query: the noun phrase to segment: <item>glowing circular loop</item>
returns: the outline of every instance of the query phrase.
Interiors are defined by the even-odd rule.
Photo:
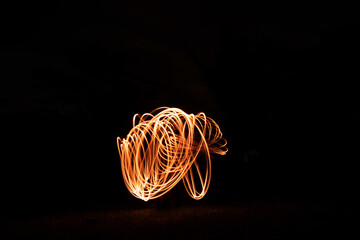
[[[222,136],[219,126],[210,118],[203,113],[193,114],[188,114],[177,108],[172,108],[162,107],[144,115],[135,114],[133,120],[133,127],[125,139],[117,138],[117,143],[120,157],[122,173],[125,184],[132,195],[145,201],[159,197],[163,195],[173,188],[182,179],[186,189],[190,196],[197,200],[203,198],[209,187],[211,176],[211,153],[225,155],[227,151],[226,147],[227,142]],[[205,158],[205,170],[201,171],[201,167],[199,163],[199,154]],[[201,184],[201,190],[197,190],[196,183]]]

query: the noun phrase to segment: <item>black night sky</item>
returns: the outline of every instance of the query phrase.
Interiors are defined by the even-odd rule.
[[[359,137],[359,37],[358,13],[350,7],[330,6],[317,9],[313,6],[271,6],[262,11],[244,4],[231,4],[224,1],[119,1],[76,3],[72,1],[55,1],[29,2],[24,5],[15,3],[2,7],[1,22],[0,120],[1,124],[0,170],[1,174],[1,214],[0,239],[28,238],[96,238],[127,239],[132,235],[125,229],[138,229],[134,238],[144,238],[142,218],[151,222],[145,215],[150,211],[160,220],[160,226],[173,231],[174,226],[167,223],[168,216],[180,216],[176,226],[186,226],[187,211],[182,209],[198,213],[197,224],[217,229],[212,235],[196,228],[190,228],[190,232],[158,237],[174,239],[230,238],[234,233],[238,239],[265,239],[279,237],[294,239],[312,236],[331,236],[333,228],[340,237],[352,230],[352,209],[355,199]],[[229,153],[225,156],[214,156],[211,186],[204,200],[196,201],[189,197],[181,183],[164,197],[146,203],[134,198],[127,190],[123,182],[116,142],[116,136],[125,137],[131,128],[133,114],[149,112],[160,106],[178,107],[189,113],[204,112],[219,124],[228,143]],[[56,230],[56,217],[66,215],[69,226],[75,226],[79,213],[86,221],[84,230],[70,230],[67,236]],[[106,211],[121,219],[104,223],[99,216],[89,217],[95,211]],[[46,215],[54,229],[44,235],[26,228],[34,229],[47,223]],[[269,216],[264,224],[258,224],[261,218],[273,214],[285,217],[282,222]],[[131,223],[122,224],[123,214],[128,214],[134,218]],[[250,219],[251,228],[239,219]],[[290,216],[299,210],[302,214]]]

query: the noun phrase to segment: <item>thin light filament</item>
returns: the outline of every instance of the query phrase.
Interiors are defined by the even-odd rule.
[[[133,127],[125,139],[117,138],[117,143],[120,157],[122,173],[125,184],[132,195],[145,201],[157,198],[163,195],[169,191],[182,179],[189,196],[197,200],[203,198],[209,187],[211,176],[211,154],[216,154],[225,155],[227,151],[226,147],[227,142],[222,136],[219,126],[210,118],[203,113],[193,114],[188,114],[177,108],[173,108],[161,107],[151,112],[141,115],[135,114],[133,118]]]

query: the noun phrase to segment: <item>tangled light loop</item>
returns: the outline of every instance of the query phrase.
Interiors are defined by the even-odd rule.
[[[117,142],[121,163],[122,173],[125,184],[132,195],[145,201],[159,197],[163,195],[173,188],[182,179],[186,189],[190,196],[195,199],[199,199],[203,198],[209,187],[211,176],[211,153],[225,155],[227,151],[226,144],[226,140],[222,138],[222,134],[218,125],[210,118],[203,113],[193,114],[188,114],[177,108],[173,108],[161,107],[150,113],[146,113],[142,115],[135,114],[133,120],[133,127],[125,139],[117,138]]]

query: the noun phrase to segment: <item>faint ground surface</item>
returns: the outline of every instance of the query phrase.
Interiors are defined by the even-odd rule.
[[[19,217],[11,219],[3,219],[0,239],[310,239],[323,239],[330,237],[347,238],[351,236],[355,226],[352,220],[352,211],[350,207],[331,203],[326,203],[298,201],[268,201],[260,200],[226,205],[188,206],[165,208],[150,205],[142,209],[135,209],[125,210],[120,207],[112,209],[61,213],[46,216],[28,217]]]

